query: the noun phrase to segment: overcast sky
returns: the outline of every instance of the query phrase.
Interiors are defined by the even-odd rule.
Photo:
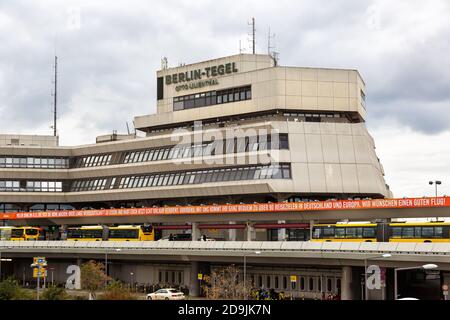
[[[52,134],[52,90],[53,58],[56,51],[59,58],[59,132],[61,145],[92,144],[97,135],[126,130],[126,121],[130,123],[135,115],[155,113],[156,73],[162,57],[167,56],[170,67],[182,63],[191,63],[238,53],[240,40],[243,49],[249,51],[249,22],[253,15],[256,19],[258,53],[267,53],[267,37],[269,25],[274,36],[273,41],[280,56],[280,65],[343,68],[357,68],[367,84],[368,127],[376,142],[377,152],[385,169],[387,182],[397,197],[432,195],[435,188],[427,184],[429,180],[441,179],[443,183],[439,193],[450,195],[450,5],[448,1],[317,1],[263,1],[259,0],[223,1],[60,1],[10,1],[0,0],[0,133]]]

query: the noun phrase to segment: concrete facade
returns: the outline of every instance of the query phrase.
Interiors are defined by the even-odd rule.
[[[3,211],[35,210],[35,204],[49,204],[68,205],[74,208],[187,204],[192,203],[238,202],[297,201],[301,198],[314,199],[380,198],[393,196],[384,180],[384,171],[375,151],[375,143],[363,123],[367,112],[364,105],[365,85],[357,70],[290,67],[276,66],[271,56],[242,54],[179,67],[157,71],[159,91],[156,114],[135,117],[136,129],[147,133],[146,137],[113,134],[99,137],[96,144],[60,148],[52,137],[30,138],[41,143],[0,143],[0,178],[7,185],[2,189],[0,180],[0,204],[4,204]],[[204,181],[200,183],[161,186],[121,187],[118,183],[127,177],[172,173],[266,165],[267,164],[284,164],[289,167],[289,178],[276,177],[257,179],[250,178],[216,182]],[[261,142],[254,144],[255,150],[239,149],[239,141],[233,152],[196,155],[181,159],[158,159],[151,161],[125,161],[130,153],[161,148],[174,148],[182,143],[193,144],[199,135],[203,141],[212,141],[221,136],[226,144],[227,134],[238,131],[248,140],[263,133],[287,137],[287,145],[281,148],[260,149]],[[174,99],[181,96],[194,96],[206,91],[215,95],[224,90],[246,86],[251,93],[244,100],[174,111]],[[186,80],[192,70],[209,70],[211,74],[195,81],[172,82],[179,77]],[[58,188],[49,192],[28,188],[35,182],[39,184],[58,183]],[[43,159],[47,162],[63,161],[67,166],[49,167],[29,164]],[[99,178],[104,185],[77,190],[74,186],[78,183],[98,183]],[[100,158],[108,161],[91,165],[89,161]],[[194,121],[203,121],[202,126],[195,125]],[[201,88],[189,88],[200,84]]]

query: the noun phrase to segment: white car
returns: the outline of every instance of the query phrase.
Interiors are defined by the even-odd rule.
[[[185,298],[185,294],[176,289],[172,288],[166,288],[164,289],[160,289],[155,292],[148,294],[147,295],[147,300],[184,300]]]

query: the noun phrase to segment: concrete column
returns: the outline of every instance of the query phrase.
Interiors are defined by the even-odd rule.
[[[199,266],[199,262],[195,261],[192,261],[191,264],[190,274],[189,291],[189,295],[193,297],[198,297],[200,294],[200,280],[198,280]]]
[[[287,240],[286,237],[286,229],[284,228],[280,229],[278,229],[278,241],[283,241]],[[285,221],[281,220],[279,220],[278,223],[279,224],[285,223]]]
[[[344,266],[343,268],[342,266],[341,281],[341,300],[351,300],[353,299],[352,288],[352,268],[348,266]]]
[[[313,237],[313,232],[314,220],[310,220],[309,222],[310,234],[310,239],[314,238]]]
[[[232,241],[236,241],[237,239],[236,233],[236,229],[229,229],[229,240]],[[236,222],[234,221],[230,221],[229,224],[236,224]]]
[[[198,228],[198,223],[196,222],[192,222],[192,231],[191,229],[192,240],[194,241],[199,240],[197,239],[201,236],[200,231]]]
[[[254,241],[255,239],[255,231],[252,223],[248,222],[247,221],[246,234],[246,241]]]

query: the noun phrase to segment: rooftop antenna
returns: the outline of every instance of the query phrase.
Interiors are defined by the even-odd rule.
[[[57,134],[57,57],[55,54],[54,67],[54,92],[53,96],[54,100],[54,107],[53,114],[54,112],[53,134],[56,138]]]
[[[276,34],[271,34],[270,30],[270,26],[269,25],[268,40],[268,45],[267,49],[268,51],[268,55],[270,55],[274,61],[274,66],[277,66],[278,64],[279,56],[279,52],[273,51],[271,51],[271,49],[275,49],[276,46],[274,44],[272,47],[271,43],[271,39],[275,38]]]
[[[248,24],[252,26],[252,35],[251,33],[252,39],[252,53],[255,54],[256,52],[256,39],[255,35],[256,31],[255,26],[255,19],[256,18],[252,17],[252,22]]]
[[[161,60],[161,69],[163,70],[168,68],[168,61],[167,57],[163,57]]]
[[[126,124],[128,135],[130,135],[130,131],[129,126],[127,121],[126,120]]]

